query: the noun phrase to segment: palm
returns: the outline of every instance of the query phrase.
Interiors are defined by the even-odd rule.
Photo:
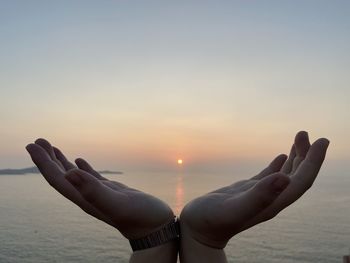
[[[204,244],[210,246],[220,248],[224,247],[230,238],[234,235],[257,224],[270,219],[277,215],[281,211],[299,198],[310,188],[316,177],[324,159],[328,143],[327,139],[318,139],[311,147],[306,132],[300,132],[297,135],[287,162],[285,155],[280,155],[273,160],[269,166],[257,175],[247,180],[240,181],[228,186],[209,193],[192,201],[186,206],[181,214],[181,224],[191,237]],[[270,186],[274,183],[277,178],[285,180],[286,186],[279,191],[275,191]]]
[[[59,149],[51,146],[50,143],[43,139],[38,139],[35,144],[30,144],[27,148],[34,162],[50,185],[63,195],[81,208],[87,213],[115,227],[126,237],[130,239],[138,238],[144,236],[170,221],[173,217],[173,213],[169,206],[162,201],[155,197],[132,188],[118,182],[111,181],[103,177],[90,166],[84,159],[76,159],[76,165],[68,161]],[[79,184],[79,179],[84,184]]]

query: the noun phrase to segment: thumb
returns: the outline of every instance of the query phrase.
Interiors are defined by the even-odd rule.
[[[255,216],[267,207],[274,202],[274,201],[288,185],[289,185],[290,181],[289,177],[282,173],[274,173],[262,179],[256,184],[251,188],[241,195],[234,203],[240,206],[232,209],[238,209],[240,216],[240,220],[246,220],[251,218]]]
[[[112,220],[118,217],[123,206],[123,201],[125,202],[126,196],[121,193],[110,188],[101,183],[99,180],[92,175],[82,170],[78,169],[72,169],[65,174],[65,178],[71,183],[82,196],[86,201],[99,210],[104,214],[112,219]]]

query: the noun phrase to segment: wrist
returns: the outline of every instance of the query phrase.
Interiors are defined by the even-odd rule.
[[[180,228],[178,220],[178,218],[174,216],[171,220],[171,221],[161,226],[152,232],[147,234],[146,235],[136,239],[129,239],[130,244],[133,250],[133,251],[137,251],[151,248],[159,246],[172,241],[178,241],[180,236]]]
[[[158,246],[146,249],[134,251],[131,256],[129,262],[131,263],[146,262],[163,263],[167,262],[172,263],[176,263],[179,244],[178,240],[173,240],[171,241]]]
[[[182,216],[181,219],[181,232],[184,231],[184,233],[181,237],[186,236],[186,238],[190,238],[203,245],[210,248],[219,249],[224,249],[226,246],[230,238],[227,233],[222,233],[223,231],[212,225],[208,224],[204,224],[203,221],[199,223],[194,222],[189,218]]]
[[[222,248],[217,248],[210,246],[206,245],[206,244],[199,241],[191,235],[190,229],[184,223],[180,222],[181,228],[180,251],[180,258],[181,262],[187,263],[188,262],[192,263],[219,262],[227,262],[225,253]]]

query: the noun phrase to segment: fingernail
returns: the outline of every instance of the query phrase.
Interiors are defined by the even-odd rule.
[[[66,175],[66,178],[69,182],[75,186],[80,186],[83,182],[83,181],[80,174],[76,172],[72,172],[72,170],[70,173]]]
[[[276,179],[275,179],[273,183],[272,184],[273,187],[276,192],[282,192],[288,185],[290,181],[289,182],[288,178],[284,177],[280,177]]]

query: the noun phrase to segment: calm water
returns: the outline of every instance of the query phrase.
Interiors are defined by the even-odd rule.
[[[131,252],[128,242],[113,228],[85,214],[77,207],[52,190],[40,175],[26,175],[24,176],[0,176],[0,262],[112,262],[127,262]],[[307,193],[296,203],[283,212],[276,218],[242,233],[232,239],[226,249],[229,262],[341,262],[342,255],[349,254],[350,242],[350,177],[346,172],[333,174],[329,169],[320,174],[312,189]],[[220,174],[213,175],[181,172],[173,174],[157,173],[129,174],[109,176],[114,179],[153,194],[168,202],[177,214],[186,202],[201,194],[243,178],[239,176]]]

